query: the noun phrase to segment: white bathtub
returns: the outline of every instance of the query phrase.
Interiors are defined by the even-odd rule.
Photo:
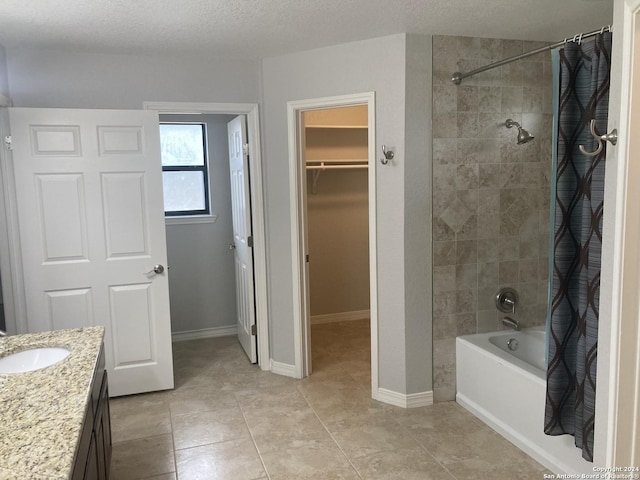
[[[507,439],[555,473],[582,474],[593,474],[593,464],[581,458],[581,450],[574,446],[574,437],[566,435],[552,437],[543,434],[546,388],[545,346],[544,331],[538,328],[516,332],[510,331],[462,336],[456,339],[457,402]],[[511,339],[518,341],[518,348],[511,352],[506,343]]]

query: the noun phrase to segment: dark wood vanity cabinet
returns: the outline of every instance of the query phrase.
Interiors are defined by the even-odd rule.
[[[79,443],[77,448],[72,480],[108,480],[109,474],[112,446],[107,373],[105,369],[104,356],[104,347],[102,347],[91,386],[91,393],[85,413],[85,418]]]

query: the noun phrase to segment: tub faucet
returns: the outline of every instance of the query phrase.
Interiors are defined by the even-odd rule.
[[[519,322],[510,317],[506,316],[502,319],[502,325],[511,328],[517,331],[518,330],[520,329]]]

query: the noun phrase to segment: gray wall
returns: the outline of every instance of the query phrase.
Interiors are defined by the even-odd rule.
[[[430,159],[428,149],[421,158],[405,155],[405,143],[416,149],[413,138],[405,139],[407,44],[407,35],[401,34],[272,58],[264,59],[262,63],[264,144],[267,160],[265,167],[269,256],[270,309],[273,360],[289,364],[294,362],[291,246],[288,172],[287,119],[286,114],[288,101],[376,91],[376,150],[382,143],[396,148],[396,160],[389,166],[377,168],[377,227],[379,346],[379,387],[402,393],[414,393],[431,390],[430,345],[427,341],[431,324],[431,311],[423,311],[419,320],[405,323],[406,308],[413,309],[412,301],[419,301],[412,295],[406,296],[405,282],[415,282],[412,286],[426,296],[431,296],[427,270],[411,271],[405,278],[406,242],[413,245],[415,232],[405,229],[406,216],[405,201],[413,201],[415,187],[426,196],[429,189],[427,173],[421,185],[405,185],[405,176],[412,174],[414,163],[420,163],[425,171]],[[421,330],[419,347],[424,362],[408,366],[407,339],[415,329]],[[428,135],[429,104],[416,127],[422,136]],[[430,88],[430,65],[422,60],[419,70],[424,75],[423,86]],[[429,58],[430,38],[423,38],[415,43],[425,48],[423,60]],[[418,86],[411,71],[410,88]],[[416,243],[427,244],[430,240],[423,238]],[[410,100],[418,94],[411,93]],[[419,174],[421,167],[414,167]]]
[[[307,179],[308,244],[309,250],[310,309],[311,316],[365,310],[369,310],[369,240],[368,179],[366,170],[326,170],[321,172],[316,185],[316,192],[312,193],[313,175],[308,170]]]
[[[161,55],[155,56],[77,53],[16,48],[8,48],[7,53],[9,80],[14,106],[25,107],[98,108],[142,108],[142,101],[250,102],[256,104],[259,100],[259,87],[258,64],[252,61],[214,59],[204,56],[199,57],[184,55],[177,56]]]
[[[9,97],[9,90],[5,48],[0,44],[0,95],[7,97]],[[0,289],[0,329],[4,330],[8,329],[5,320],[5,316],[1,287]],[[0,194],[2,194],[2,190],[0,187]],[[4,125],[0,125],[1,130]],[[0,134],[0,138],[4,137]]]
[[[405,122],[406,160],[404,180],[405,224],[404,240],[406,352],[407,378],[407,393],[411,393],[432,390],[432,267],[431,212],[432,192],[431,183],[432,169],[431,126],[432,104],[432,38],[420,35],[407,35],[406,54],[406,99]]]
[[[262,133],[264,157],[265,215],[267,235],[271,354],[275,361],[290,364],[294,363],[291,256],[286,101],[376,91],[376,150],[383,144],[395,146],[396,158],[390,166],[378,166],[377,183],[378,284],[380,387],[397,392],[414,393],[431,390],[431,311],[426,306],[431,298],[428,258],[414,265],[415,255],[428,253],[430,240],[425,234],[427,226],[408,225],[416,220],[426,222],[423,208],[429,206],[424,196],[429,194],[428,166],[431,152],[423,152],[423,142],[428,140],[430,109],[428,101],[420,115],[411,105],[414,100],[423,104],[430,87],[430,38],[401,34],[262,60],[261,69],[252,62],[217,60],[204,57],[103,55],[23,49],[7,49],[7,59],[10,87],[15,106],[90,108],[141,108],[143,101],[258,102],[262,94]],[[413,123],[405,136],[406,121]],[[414,216],[416,207],[422,213]]]
[[[172,333],[236,325],[235,277],[233,255],[228,246],[233,240],[229,172],[227,123],[233,119],[234,115],[160,115],[160,121],[202,121],[207,123],[211,204],[212,214],[217,216],[215,223],[179,224],[166,225],[168,263],[170,267],[169,278]]]
[[[7,68],[6,57],[6,52],[4,47],[0,44],[0,95],[9,96],[9,85]]]

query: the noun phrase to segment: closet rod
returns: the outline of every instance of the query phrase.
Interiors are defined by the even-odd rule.
[[[612,32],[611,24],[588,33],[577,34],[573,37],[568,37],[561,41],[549,45],[498,61],[471,71],[465,73],[459,72],[454,72],[451,79],[455,85],[460,85],[463,79],[483,72],[536,54],[559,47],[569,42],[576,42],[579,44],[585,39],[595,35],[604,33],[606,31]]]
[[[360,164],[358,165],[307,165],[306,168],[308,170],[317,170],[338,169],[364,169],[368,168],[368,164]]]

